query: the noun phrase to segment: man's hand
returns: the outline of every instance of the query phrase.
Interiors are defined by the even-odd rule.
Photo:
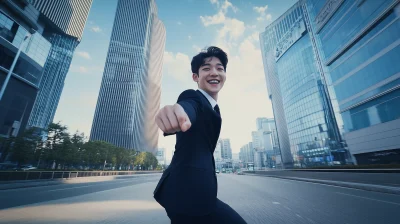
[[[168,134],[175,133],[180,131],[185,132],[190,129],[191,125],[190,119],[180,104],[175,104],[173,105],[168,105],[162,108],[157,114],[155,118],[155,120],[158,126],[163,132]]]

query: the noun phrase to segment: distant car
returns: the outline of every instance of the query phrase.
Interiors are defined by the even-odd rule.
[[[241,171],[237,171],[237,175],[243,175],[245,174]]]
[[[32,165],[28,165],[26,166],[22,166],[21,169],[22,171],[26,171],[33,170],[37,169],[37,167],[33,167]]]
[[[219,174],[221,172],[218,170],[216,170],[216,173]]]

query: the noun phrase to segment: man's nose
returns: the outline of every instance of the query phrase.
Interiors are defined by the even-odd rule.
[[[218,74],[217,69],[215,68],[213,68],[209,71],[211,71],[210,75],[215,76],[219,75]]]

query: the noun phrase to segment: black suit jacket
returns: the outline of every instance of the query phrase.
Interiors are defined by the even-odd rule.
[[[222,122],[221,117],[212,107],[208,100],[200,91],[190,90],[185,90],[179,97],[177,103],[181,105],[187,114],[192,124],[191,128],[185,132],[180,132],[176,133],[176,141],[175,152],[170,165],[164,172],[154,192],[154,197],[167,211],[182,214],[196,216],[210,214],[215,208],[217,193],[217,180],[215,172],[215,163],[213,155],[219,136]],[[170,134],[164,134],[165,137]]]

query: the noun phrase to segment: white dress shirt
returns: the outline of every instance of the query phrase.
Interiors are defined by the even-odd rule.
[[[198,89],[208,100],[212,106],[213,110],[217,104],[217,100],[216,102],[215,99],[211,97],[208,93],[201,89]]]

